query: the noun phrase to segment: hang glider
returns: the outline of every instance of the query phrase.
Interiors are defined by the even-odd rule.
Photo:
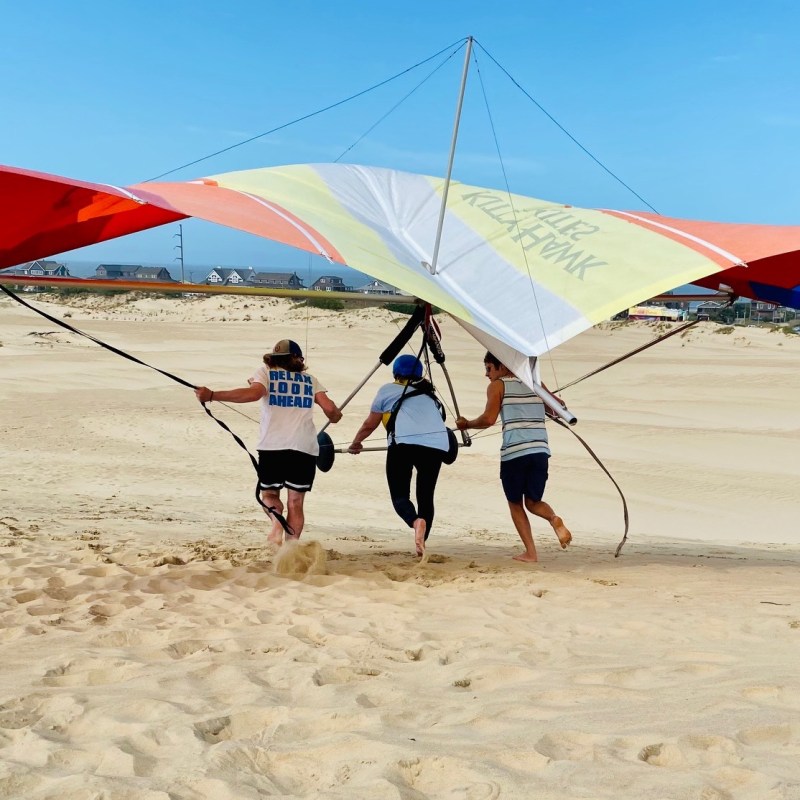
[[[84,182],[12,168],[0,168],[0,210],[5,222],[0,237],[0,269],[194,216],[277,241],[362,271],[445,310],[525,381],[534,379],[533,359],[593,325],[638,302],[684,284],[695,283],[770,302],[800,306],[800,226],[739,225],[671,219],[648,213],[580,208],[456,182],[450,183],[436,270],[430,268],[445,179],[373,167],[336,164],[306,164],[233,172],[187,182],[144,183],[124,188]]]

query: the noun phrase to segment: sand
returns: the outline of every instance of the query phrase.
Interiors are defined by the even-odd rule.
[[[4,299],[0,301],[0,406],[2,413],[0,677],[0,797],[33,800],[240,800],[246,798],[483,798],[703,800],[800,800],[800,507],[800,338],[753,328],[724,333],[705,323],[565,392],[583,435],[625,491],[631,514],[631,536],[619,560],[612,556],[622,532],[621,502],[612,485],[568,431],[550,429],[553,457],[547,498],[573,531],[574,545],[563,552],[548,525],[535,525],[540,564],[520,564],[510,557],[521,550],[498,483],[498,431],[482,434],[442,475],[426,563],[415,559],[412,534],[393,513],[385,490],[382,454],[340,455],[308,496],[306,532],[294,553],[266,545],[267,521],[253,499],[254,475],[247,456],[202,411],[190,390],[100,349]],[[309,312],[284,301],[235,298],[113,298],[31,302],[154,365],[215,389],[243,385],[273,341],[290,335],[307,349],[311,369],[340,402],[369,371],[401,320],[387,311]],[[552,388],[654,337],[654,327],[641,323],[590,330],[543,360],[543,378]],[[481,348],[449,320],[443,321],[444,341],[461,411],[477,416],[485,396]],[[349,442],[386,374],[384,369],[357,395],[330,434],[339,447]],[[254,448],[257,407],[213,407]]]

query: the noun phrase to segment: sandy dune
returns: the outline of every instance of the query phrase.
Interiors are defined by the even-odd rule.
[[[800,507],[800,337],[703,324],[565,392],[584,436],[626,492],[631,514],[631,537],[619,560],[612,555],[622,532],[621,502],[612,485],[569,432],[555,428],[548,499],[571,526],[575,545],[563,553],[550,529],[536,528],[541,563],[530,567],[509,558],[520,549],[498,484],[498,432],[483,433],[442,476],[427,563],[413,558],[413,539],[389,506],[380,454],[340,455],[309,496],[304,551],[313,564],[306,574],[283,575],[294,554],[279,556],[265,542],[266,519],[253,500],[254,474],[245,453],[203,413],[190,391],[54,326],[5,299],[0,301],[0,406],[2,413],[0,672],[0,797],[34,800],[235,800],[268,797],[384,799],[463,798],[718,800],[800,800]],[[382,310],[310,313],[283,301],[230,298],[112,298],[33,303],[185,380],[221,388],[244,384],[269,344],[288,335],[306,347],[311,369],[339,401],[366,375],[401,320]],[[642,324],[593,330],[555,351],[543,365],[544,380],[556,387],[653,337],[653,329]],[[461,410],[477,415],[485,395],[481,348],[450,321],[444,321],[445,344]],[[383,369],[354,400],[331,433],[337,445],[348,443],[387,373]],[[214,405],[214,411],[254,445],[257,407]]]

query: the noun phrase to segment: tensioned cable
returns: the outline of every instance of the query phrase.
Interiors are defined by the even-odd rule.
[[[105,342],[91,334],[87,333],[48,313],[31,305],[5,286],[0,283],[0,290],[13,300],[56,325],[85,338],[105,349],[128,360],[153,370],[173,381],[193,390],[199,387],[167,371],[154,366],[131,354]],[[228,427],[226,423],[214,416],[205,403],[201,404],[206,414],[228,433],[247,454],[258,475],[258,462],[250,452],[242,439]],[[288,536],[294,537],[294,533],[284,516],[271,506],[267,506],[260,497],[259,487],[261,483],[257,483],[255,494],[257,501],[267,513],[275,518],[281,525]]]
[[[519,226],[519,222],[498,140],[485,86],[478,62],[475,56],[475,64],[498,157],[515,226],[521,244],[522,238]],[[619,494],[623,505],[624,527],[624,534],[615,552],[615,557],[618,557],[627,539],[629,527],[629,516],[626,498],[619,485],[612,475],[586,441],[561,420],[553,416],[554,421],[571,432],[578,440],[611,481]],[[554,379],[557,380],[555,365],[553,361],[536,289],[525,248],[521,245],[521,250],[529,279],[536,309]]]
[[[659,213],[653,206],[631,187],[602,162],[575,137],[522,86],[492,55],[481,43],[476,41],[483,51],[525,96],[544,114],[576,145],[611,177],[630,192],[655,213]]]
[[[438,72],[449,60],[453,58],[460,49],[454,50],[438,65],[419,83],[395,104],[335,159],[333,163],[338,163],[346,154],[356,146],[420,88]]]
[[[321,114],[332,109],[345,104],[387,84],[423,65],[434,59],[451,48],[456,47],[451,56],[459,51],[465,44],[468,39],[462,38],[414,65],[405,69],[398,73],[367,88],[329,105],[266,131],[167,171],[148,179],[144,183],[154,181],[174,173],[245,145],[264,137]]]
[[[684,332],[698,323],[699,319],[684,324],[629,352],[582,376],[553,391],[557,393],[576,385],[586,379],[600,373],[610,367],[620,363],[637,354],[679,333]]]
[[[519,225],[519,221],[516,211],[496,131],[481,71],[476,56],[474,56],[475,64],[495,146],[504,181],[509,203],[511,207],[514,223],[518,236],[521,251],[528,276],[540,326],[544,340],[549,362],[556,382],[557,378],[554,361],[552,357],[551,352],[535,286],[525,248],[522,243],[522,237]]]

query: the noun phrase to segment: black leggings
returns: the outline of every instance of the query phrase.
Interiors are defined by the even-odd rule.
[[[386,464],[386,472],[390,495],[395,510],[410,528],[419,516],[426,521],[426,540],[431,530],[434,516],[434,494],[445,451],[419,445],[395,444],[388,448]],[[416,469],[416,493],[417,509],[410,499],[410,490],[412,469]]]

